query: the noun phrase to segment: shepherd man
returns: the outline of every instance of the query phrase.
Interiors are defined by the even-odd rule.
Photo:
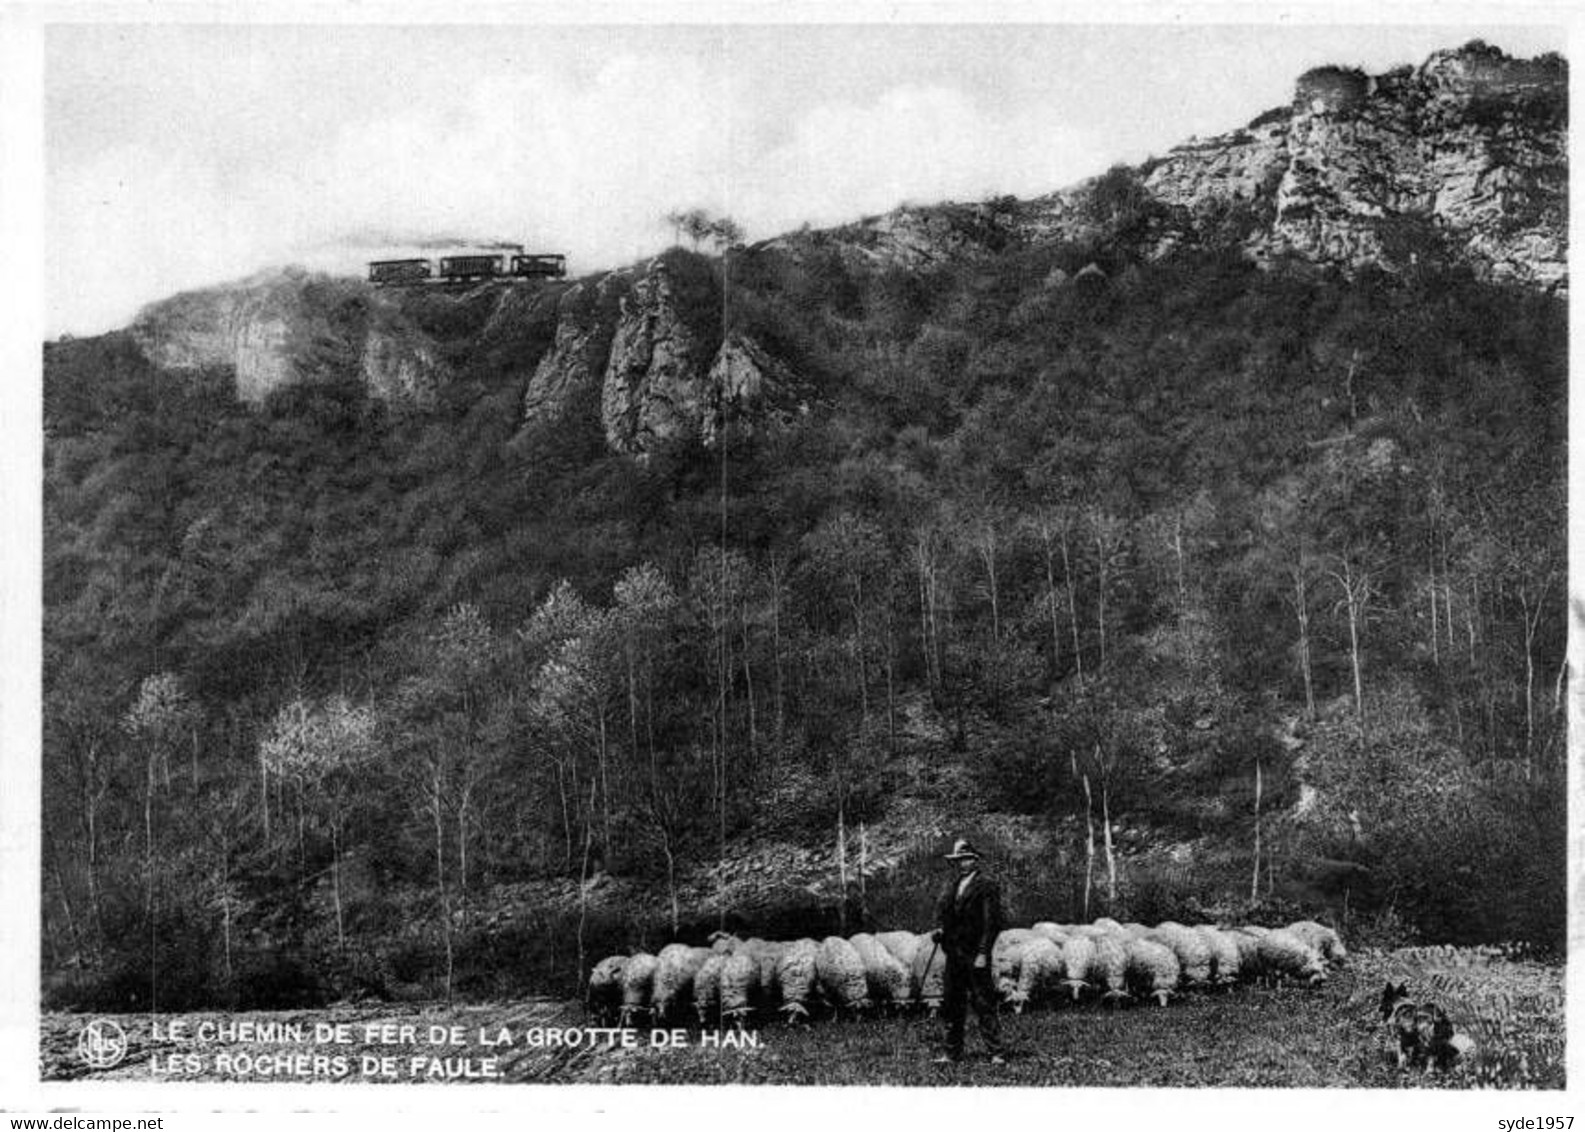
[[[942,948],[945,958],[942,1014],[945,1025],[945,1051],[934,1060],[938,1063],[959,1062],[963,1056],[967,1005],[972,1002],[991,1065],[1005,1064],[1005,1053],[1000,1034],[991,963],[993,945],[1002,928],[1002,902],[998,883],[981,871],[979,854],[967,839],[959,838],[944,859],[953,863],[957,873],[943,888],[938,905],[938,927],[931,932],[932,942]]]

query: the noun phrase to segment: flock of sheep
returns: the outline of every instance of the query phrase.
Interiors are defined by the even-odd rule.
[[[928,933],[889,931],[815,940],[773,941],[715,933],[708,948],[672,943],[658,952],[606,957],[593,968],[588,983],[588,1008],[606,1025],[689,1023],[691,1009],[700,1026],[746,1024],[756,1011],[777,1012],[794,1022],[825,1006],[838,1014],[921,1006],[934,1013],[942,1001],[945,957]],[[991,957],[994,984],[1003,1001],[1018,1012],[1030,1006],[1096,994],[1106,1004],[1153,997],[1163,1005],[1182,988],[1210,987],[1255,979],[1324,982],[1328,965],[1342,963],[1347,953],[1336,931],[1313,921],[1299,921],[1285,928],[1190,926],[1168,921],[1153,927],[1102,919],[1081,926],[1044,922],[1000,932]]]

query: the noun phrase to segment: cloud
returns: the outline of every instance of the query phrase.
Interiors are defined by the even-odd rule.
[[[432,249],[457,243],[524,242],[534,249],[570,252],[577,270],[615,265],[657,250],[668,236],[660,217],[680,204],[722,208],[726,200],[726,110],[720,78],[689,60],[621,54],[603,62],[589,77],[489,77],[398,113],[325,127],[305,124],[304,132],[325,138],[318,150],[299,145],[272,161],[255,155],[244,169],[218,156],[209,141],[188,148],[184,131],[173,131],[169,146],[125,145],[90,155],[61,154],[49,176],[50,322],[54,329],[98,331],[122,324],[143,303],[182,289],[244,276],[269,263],[294,262],[351,271],[386,246]],[[293,102],[276,110],[303,119],[303,107]],[[190,134],[212,140],[212,123]]]
[[[138,306],[180,290],[246,276],[262,267],[291,262],[349,273],[388,251],[422,251],[463,243],[523,242],[531,250],[565,252],[575,273],[627,263],[657,250],[672,238],[662,216],[678,207],[700,207],[734,216],[755,239],[802,224],[842,222],[901,203],[1048,190],[1104,167],[1103,156],[1050,105],[1008,109],[984,104],[951,84],[893,85],[856,97],[803,103],[765,130],[752,75],[733,76],[715,55],[623,51],[586,68],[534,73],[496,71],[430,96],[417,86],[412,105],[340,121],[309,92],[284,92],[240,115],[231,104],[220,109],[241,133],[221,144],[201,98],[182,109],[197,120],[156,147],[145,140],[100,152],[62,149],[51,171],[49,306],[52,331],[93,332],[124,324]]]
[[[272,252],[266,230],[248,220],[229,203],[213,167],[178,150],[159,152],[139,146],[122,146],[81,164],[47,174],[46,275],[50,322],[53,328],[95,332],[125,324],[141,305],[164,294],[224,278],[257,263]]]
[[[677,207],[730,213],[753,239],[884,211],[900,203],[1044,193],[1196,134],[1230,129],[1288,96],[1293,76],[1322,61],[1412,60],[1477,34],[1520,54],[1567,45],[1559,28],[1229,25],[554,25],[115,24],[53,24],[47,37],[48,297],[50,330],[99,331],[123,323],[141,303],[288,261],[351,272],[385,252],[504,240],[567,254],[573,273],[618,265],[654,252],[672,237],[661,217]]]
[[[983,106],[956,87],[901,85],[865,105],[830,103],[814,106],[796,121],[791,139],[741,169],[734,183],[734,203],[756,226],[787,227],[806,219],[823,224],[889,209],[906,199],[920,204],[942,199],[978,199],[1004,192],[1027,194],[1048,191],[1104,167],[1104,155],[1082,132],[1063,122],[1056,108],[1033,107],[1012,113]]]
[[[529,243],[555,242],[584,261],[611,262],[647,248],[663,235],[658,218],[679,203],[720,202],[725,168],[724,119],[719,83],[697,65],[624,54],[606,62],[589,83],[493,77],[477,83],[464,107],[448,113],[429,112],[344,130],[330,160],[339,177],[328,193],[326,214],[348,233],[376,219],[384,226],[422,232],[449,230],[507,232]]]
[[[353,251],[381,251],[394,247],[409,247],[423,251],[436,251],[456,247],[507,248],[518,246],[520,240],[501,237],[482,237],[477,234],[437,234],[409,229],[370,228],[352,232],[337,243]]]

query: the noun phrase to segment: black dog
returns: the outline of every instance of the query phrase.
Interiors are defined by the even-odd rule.
[[[1382,992],[1379,1004],[1380,1019],[1384,1022],[1390,1019],[1398,1005],[1409,1000],[1408,988],[1406,982],[1399,984],[1395,987],[1389,978]]]
[[[1389,979],[1383,989],[1379,1003],[1380,1020],[1387,1025],[1389,1032],[1397,1041],[1397,1063],[1400,1069],[1406,1065],[1424,1064],[1424,1051],[1421,1044],[1419,1029],[1416,1025],[1416,1004],[1409,999],[1407,983],[1401,983],[1395,987]]]
[[[1432,1002],[1417,1004],[1410,1000],[1406,981],[1395,986],[1388,980],[1383,990],[1379,1004],[1380,1017],[1397,1041],[1397,1060],[1399,1067],[1449,1069],[1473,1048],[1473,1042],[1465,1035],[1455,1032],[1451,1019],[1439,1004]]]

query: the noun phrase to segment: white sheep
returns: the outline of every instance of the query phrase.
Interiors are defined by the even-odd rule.
[[[1122,924],[1108,917],[1100,917],[1094,921],[1093,926],[1105,931],[1126,934],[1126,930]]]
[[[711,950],[724,953],[731,953],[741,946],[742,942],[735,934],[719,930],[710,934],[709,941]]]
[[[711,953],[710,949],[679,943],[666,945],[658,954],[653,993],[653,1010],[657,1022],[671,1019],[686,1007],[692,996],[693,979],[697,970]]]
[[[1241,962],[1239,948],[1230,934],[1210,925],[1198,925],[1193,930],[1200,935],[1212,952],[1212,977],[1217,984],[1226,985],[1236,982],[1240,976]]]
[[[590,1014],[603,1025],[609,1025],[619,1014],[623,999],[622,973],[627,961],[627,956],[614,955],[605,958],[595,965],[590,975],[587,990],[587,1003]]]
[[[1031,1003],[1041,1001],[1060,985],[1066,972],[1061,947],[1042,935],[1035,935],[1021,945],[1019,970],[1016,983],[1006,997],[1018,1014]]]
[[[721,1001],[720,997],[722,968],[731,956],[727,951],[713,951],[704,961],[694,975],[693,988],[693,1001],[701,1028],[707,1027],[719,1014]]]
[[[848,940],[858,953],[863,963],[870,996],[874,1002],[902,1008],[912,1003],[913,993],[909,971],[873,934],[857,933]]]
[[[751,1012],[753,1000],[758,990],[760,965],[753,956],[742,950],[725,957],[719,972],[719,1010],[723,1021],[730,1020],[741,1028]]]
[[[1222,933],[1232,940],[1238,952],[1240,972],[1245,977],[1252,977],[1259,973],[1259,961],[1258,952],[1260,936],[1245,927],[1224,928]]]
[[[918,935],[918,942],[911,974],[915,997],[933,1014],[938,1010],[944,997],[944,985],[946,962],[944,950],[925,933]]]
[[[857,1012],[868,1009],[871,1004],[863,959],[847,940],[836,936],[827,936],[818,946],[816,968],[819,985],[827,1000],[837,1009]]]
[[[1154,996],[1162,1006],[1166,1005],[1170,995],[1176,991],[1181,971],[1177,958],[1172,948],[1148,938],[1131,938],[1127,944],[1127,978],[1129,986],[1140,996]]]
[[[757,966],[756,984],[760,998],[769,1007],[777,1006],[780,995],[780,988],[778,972],[781,960],[792,946],[792,942],[768,941],[756,938],[746,941],[741,952],[753,958]]]
[[[775,981],[781,998],[779,1010],[787,1015],[788,1021],[808,1017],[810,1000],[816,987],[818,945],[811,939],[806,938],[791,942],[777,960]]]
[[[1347,951],[1336,930],[1314,921],[1306,920],[1292,923],[1286,929],[1320,954],[1323,960],[1330,964],[1340,965],[1347,959]]]
[[[920,936],[911,931],[901,930],[895,930],[876,933],[875,937],[902,965],[905,969],[911,971],[915,955],[919,947]]]
[[[1257,954],[1260,972],[1275,981],[1285,977],[1303,980],[1314,986],[1326,981],[1325,967],[1319,953],[1294,934],[1285,930],[1276,930],[1259,937]]]
[[[1127,945],[1131,937],[1120,931],[1108,933],[1092,941],[1094,948],[1094,957],[1090,966],[1090,976],[1096,986],[1102,989],[1102,1001],[1115,1003],[1128,997],[1126,978],[1128,963]]]
[[[997,940],[993,942],[993,952],[996,943],[1004,943],[1009,946],[1022,944],[1040,936],[1031,928],[1007,928],[999,932]]]
[[[1186,985],[1193,986],[1208,985],[1212,979],[1212,951],[1206,941],[1195,931],[1175,922],[1165,922],[1147,934],[1144,938],[1167,946],[1174,952],[1179,964],[1181,978]]]
[[[1068,926],[1049,921],[1044,921],[1033,924],[1030,930],[1060,945],[1066,942],[1070,938],[1071,932]]]
[[[655,977],[659,962],[655,955],[645,952],[639,952],[629,957],[622,974],[622,1006],[620,1016],[622,1027],[630,1026],[635,1019],[651,1012]]]
[[[1029,929],[1012,928],[1001,931],[992,945],[991,968],[993,984],[1001,996],[1005,999],[1017,986],[1022,950],[1025,945],[1032,940],[1042,938]]]
[[[1077,1001],[1085,988],[1092,983],[1092,969],[1096,956],[1096,941],[1088,935],[1076,934],[1069,939],[1062,949],[1065,971],[1063,984],[1071,989],[1073,1001]]]

